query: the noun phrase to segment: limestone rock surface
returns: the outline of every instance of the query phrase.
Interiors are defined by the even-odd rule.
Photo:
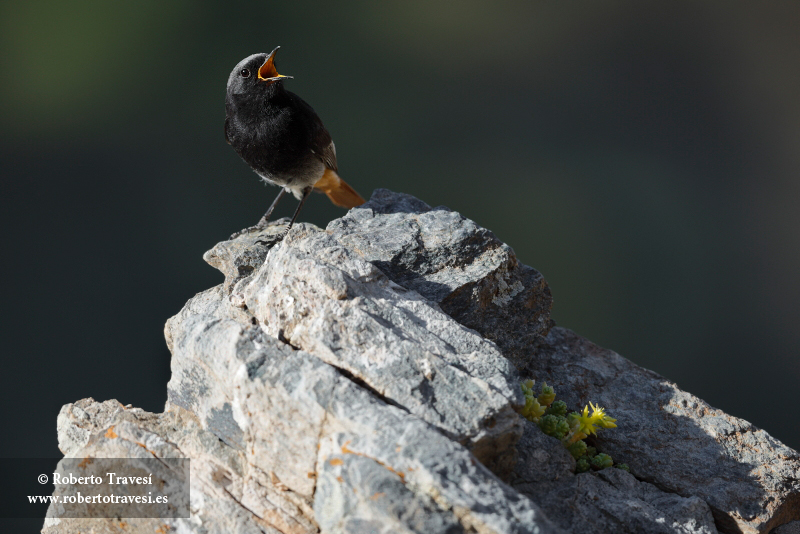
[[[150,455],[191,458],[191,517],[187,519],[47,519],[43,533],[130,532],[359,533],[764,532],[799,519],[798,454],[745,422],[714,409],[662,378],[551,323],[551,295],[542,275],[518,261],[512,249],[487,230],[445,207],[433,208],[410,196],[378,189],[369,202],[322,228],[298,223],[279,244],[274,238],[285,230],[285,220],[242,233],[213,247],[203,258],[225,275],[224,283],[194,296],[164,327],[173,370],[164,414],[152,414],[111,401],[82,400],[64,407],[58,417],[59,446],[66,457],[138,457],[144,442]],[[547,380],[573,409],[597,401],[618,418],[619,428],[599,435],[597,447],[631,466],[631,474],[615,469],[578,474],[565,447],[517,414],[523,403],[521,379]]]
[[[572,406],[585,406],[590,400],[612,410],[620,428],[597,435],[597,446],[617,460],[628,464],[633,475],[663,490],[687,497],[698,497],[710,505],[718,530],[725,532],[761,533],[800,518],[800,455],[754,425],[716,409],[654,372],[641,368],[610,350],[603,349],[567,329],[555,327],[540,341],[534,357],[528,360],[525,372],[545,380]]]

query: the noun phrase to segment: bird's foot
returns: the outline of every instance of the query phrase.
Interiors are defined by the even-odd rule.
[[[235,239],[243,235],[248,234],[252,232],[263,230],[266,226],[253,225],[255,226],[248,227],[234,233],[229,237],[229,241]]]
[[[288,233],[288,228],[286,231],[270,236],[268,240],[257,240],[253,243],[257,244],[261,244],[266,246],[271,247],[282,241]]]
[[[235,239],[243,235],[254,233],[262,232],[270,226],[279,226],[286,225],[288,221],[288,218],[282,218],[274,221],[270,221],[267,219],[262,217],[256,225],[245,228],[231,235],[229,240]]]

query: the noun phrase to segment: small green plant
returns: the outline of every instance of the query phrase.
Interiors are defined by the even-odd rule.
[[[544,405],[549,407],[555,400],[555,393],[554,389],[546,384],[546,382],[542,382],[541,392],[538,396],[538,400],[540,404]]]
[[[577,460],[576,465],[576,473],[582,473],[588,471],[591,467],[590,461],[586,457],[582,457]]]
[[[547,414],[550,414],[558,416],[566,416],[567,412],[567,404],[563,401],[559,400],[552,403],[548,409],[547,407]]]
[[[570,428],[564,417],[549,414],[542,417],[539,422],[540,427],[544,433],[558,439],[562,439],[569,433]]]
[[[603,453],[599,453],[591,459],[591,463],[592,467],[599,470],[607,468],[613,466],[613,461],[611,457],[607,454]]]
[[[577,460],[586,455],[588,447],[584,441],[578,441],[566,447],[572,456]]]
[[[604,409],[591,403],[580,412],[567,413],[567,406],[564,401],[556,400],[554,388],[543,382],[537,396],[534,391],[534,381],[528,380],[521,384],[526,403],[520,413],[530,421],[537,424],[544,433],[560,440],[576,461],[576,472],[581,473],[590,469],[601,470],[614,465],[612,458],[607,454],[597,452],[596,448],[586,444],[584,440],[602,429],[616,428],[616,420],[608,415]],[[617,468],[629,471],[627,464],[616,464]]]
[[[531,422],[538,423],[541,417],[545,414],[546,408],[541,406],[537,398],[533,392],[534,381],[528,380],[522,383],[522,387],[525,398],[525,405],[520,413]]]

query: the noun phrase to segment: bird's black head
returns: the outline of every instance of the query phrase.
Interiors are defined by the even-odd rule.
[[[276,52],[281,47],[276,47],[270,54],[263,53],[251,55],[239,62],[230,74],[227,85],[227,96],[250,94],[248,95],[265,94],[270,90],[282,85],[281,81],[292,77],[278,74],[274,63]]]

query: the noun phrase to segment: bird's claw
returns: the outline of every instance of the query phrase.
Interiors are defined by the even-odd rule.
[[[262,224],[262,221],[259,221],[256,225],[249,227],[243,229],[239,231],[232,234],[229,239],[232,240],[237,238],[243,235],[248,234],[254,231],[260,231],[265,229],[268,225],[268,223]]]
[[[269,240],[264,240],[260,239],[253,242],[256,244],[261,244],[265,246],[270,247],[275,245],[280,242],[285,238],[288,233],[288,230],[284,232],[271,237]]]
[[[241,236],[251,232],[251,231],[258,230],[257,226],[253,226],[241,230],[234,233],[229,237],[229,240],[233,240]]]
[[[282,241],[286,236],[289,232],[285,232],[273,236],[268,240],[262,240],[260,239],[255,241],[255,244],[262,244],[266,246],[273,246]]]

